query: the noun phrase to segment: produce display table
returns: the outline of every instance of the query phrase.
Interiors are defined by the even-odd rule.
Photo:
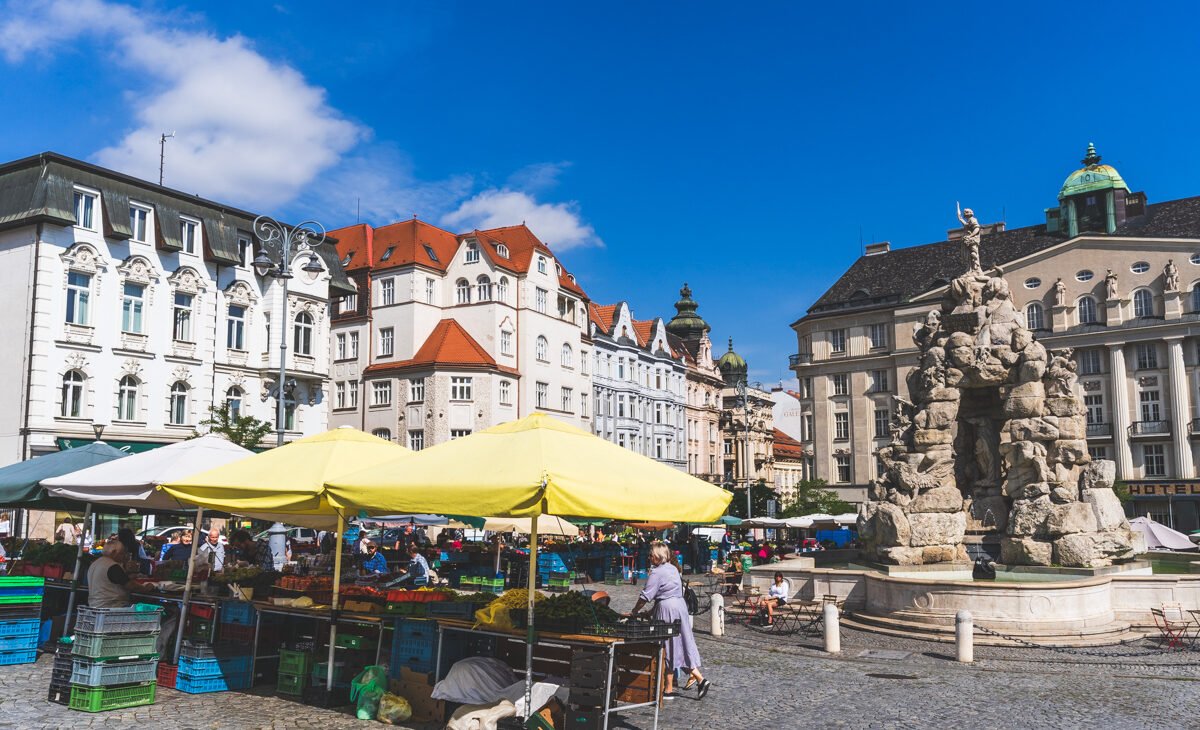
[[[257,660],[278,658],[279,654],[271,655],[258,655],[259,636],[264,615],[282,616],[310,620],[317,624],[329,624],[333,619],[329,607],[300,608],[276,605],[271,602],[253,601],[256,611],[254,639],[252,650],[252,671]],[[390,623],[396,617],[385,614],[369,614],[338,611],[336,621],[338,625],[352,625],[372,627],[378,631],[375,663],[378,664],[382,658],[383,639],[385,629],[390,628]]]
[[[663,688],[666,637],[644,638],[605,637],[580,634],[564,634],[538,631],[535,636],[533,670],[535,677],[571,677],[575,651],[605,653],[607,666],[595,687],[590,687],[585,691],[598,694],[602,699],[596,712],[600,715],[598,726],[607,730],[611,714],[643,707],[654,706],[654,727],[657,728]],[[526,658],[526,631],[491,628],[474,628],[474,622],[449,619],[437,619],[439,630],[435,677],[443,677],[442,664],[447,632],[495,638],[495,656],[523,674]]]

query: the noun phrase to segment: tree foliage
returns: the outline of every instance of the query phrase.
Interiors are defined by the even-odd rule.
[[[263,439],[274,430],[272,424],[247,415],[235,416],[231,411],[227,402],[219,406],[214,405],[209,407],[209,414],[199,425],[208,428],[208,433],[223,435],[233,443],[247,449],[252,449],[258,446]],[[192,438],[200,436],[200,432],[194,432]]]
[[[774,489],[766,484],[765,480],[760,480],[751,486],[752,517],[768,517],[768,500],[779,499]],[[734,495],[729,507],[729,514],[746,520],[746,493],[744,489],[731,489]]]
[[[843,500],[833,491],[825,489],[827,482],[822,479],[800,481],[796,486],[796,500],[782,510],[781,517],[796,517],[819,513],[834,515],[843,514],[855,511],[853,506]]]

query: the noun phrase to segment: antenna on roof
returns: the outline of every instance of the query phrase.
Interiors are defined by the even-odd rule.
[[[863,238],[863,234],[861,225],[860,224],[859,231],[860,255],[865,254],[865,250]]]
[[[175,137],[175,130],[170,133],[162,133],[160,136],[160,166],[159,185],[163,186],[164,174],[165,150],[165,143],[166,139]]]
[[[361,196],[356,199],[356,225],[361,222]]]

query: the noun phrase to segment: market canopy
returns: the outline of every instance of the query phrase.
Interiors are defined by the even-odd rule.
[[[404,460],[398,459],[328,479],[328,498],[331,503],[348,508],[387,513],[415,510],[436,513],[470,513],[492,517],[527,517],[544,514],[571,517],[710,523],[723,515],[733,494],[542,413],[538,413],[424,450]]]
[[[1137,517],[1129,521],[1131,528],[1144,533],[1147,549],[1162,549],[1180,551],[1193,551],[1198,547],[1186,535],[1147,517]]]
[[[252,456],[253,452],[243,448],[218,435],[208,435],[135,454],[123,459],[106,462],[60,476],[42,480],[42,485],[50,495],[79,501],[154,510],[179,510],[191,507],[165,492],[155,489],[158,485],[178,479],[183,479],[210,468],[234,462]]]
[[[527,535],[531,533],[531,526],[532,518],[526,517],[493,517],[485,520],[482,529],[486,531],[497,532],[515,532]],[[567,520],[552,516],[545,516],[538,519],[537,531],[539,535],[552,535],[574,537],[580,534],[579,528]]]
[[[326,497],[325,482],[363,468],[386,463],[396,469],[400,463],[413,457],[413,453],[396,444],[348,427],[342,427],[296,441],[237,461],[163,484],[160,488],[180,501],[225,512],[255,517],[269,515],[268,519],[280,519],[292,524],[316,527],[336,526],[338,510]],[[375,514],[399,514],[413,511],[392,507],[384,510],[368,510]]]
[[[99,441],[84,446],[57,452],[15,463],[0,469],[0,505],[7,507],[19,507],[52,510],[76,510],[84,508],[79,502],[52,496],[40,485],[41,481],[129,456],[124,452]]]

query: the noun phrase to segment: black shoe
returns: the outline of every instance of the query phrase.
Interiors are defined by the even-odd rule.
[[[712,684],[706,679],[701,680],[697,689],[697,698],[702,699],[706,696]]]

